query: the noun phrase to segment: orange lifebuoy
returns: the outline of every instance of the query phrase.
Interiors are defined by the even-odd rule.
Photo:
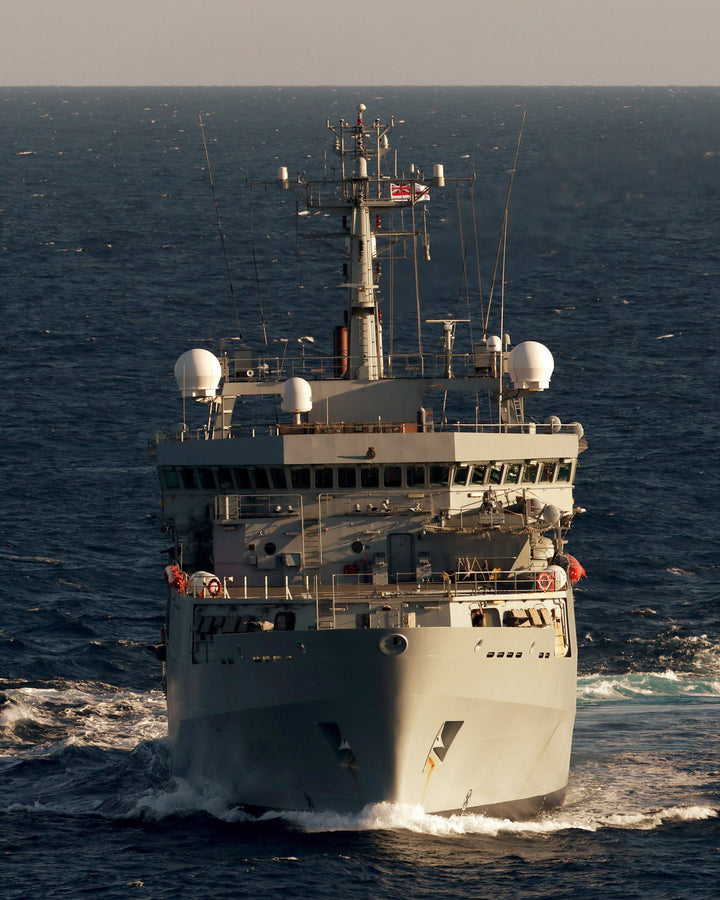
[[[541,572],[537,578],[537,586],[540,591],[545,592],[552,590],[554,590],[554,576],[548,572]]]
[[[216,597],[220,595],[222,588],[221,582],[218,578],[214,577],[209,580],[206,586],[208,593],[211,597]]]

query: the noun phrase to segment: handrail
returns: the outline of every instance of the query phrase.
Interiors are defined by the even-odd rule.
[[[248,438],[295,435],[413,433],[418,430],[414,423],[386,422],[352,422],[327,423],[323,422],[303,423],[299,425],[285,424],[268,424],[261,426],[250,426],[235,425],[212,434],[207,428],[190,429],[178,429],[172,432],[157,432],[155,436],[156,443],[166,443],[218,439]],[[441,425],[435,424],[432,430],[437,433],[518,434],[540,435],[577,434],[577,423],[548,424],[532,422],[518,423],[457,422]]]

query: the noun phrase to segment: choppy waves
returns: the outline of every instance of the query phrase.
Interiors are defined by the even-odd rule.
[[[690,697],[720,698],[720,678],[711,676],[697,677],[668,670],[664,672],[634,672],[611,676],[597,674],[580,677],[578,681],[578,703],[596,703],[604,701],[651,700],[661,700],[670,701]]]

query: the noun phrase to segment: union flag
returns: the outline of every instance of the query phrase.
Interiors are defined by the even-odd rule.
[[[402,201],[411,201],[413,194],[413,188],[416,201],[425,201],[429,200],[429,187],[416,182],[407,182],[405,183],[391,183],[390,188],[390,192],[391,200],[399,202]]]

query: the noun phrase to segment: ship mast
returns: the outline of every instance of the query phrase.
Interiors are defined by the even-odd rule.
[[[375,236],[371,221],[372,207],[387,206],[389,201],[381,199],[380,159],[389,148],[387,134],[394,123],[384,127],[378,119],[370,126],[366,127],[363,122],[364,104],[359,104],[356,124],[350,124],[341,119],[337,129],[327,124],[336,136],[335,150],[340,155],[343,187],[343,199],[350,206],[349,215],[343,220],[347,231],[346,243],[348,262],[347,267],[348,279],[345,286],[348,291],[348,373],[350,377],[362,380],[377,380],[383,377],[382,329],[378,306],[377,285],[374,275],[374,261],[376,254]],[[369,175],[369,167],[374,159],[376,166],[375,174]],[[371,197],[373,182],[376,187],[376,196]]]
[[[365,104],[358,104],[355,123],[341,119],[336,127],[326,120],[326,126],[335,136],[334,150],[340,158],[340,196],[330,200],[320,194],[321,189],[338,183],[330,178],[314,184],[303,176],[298,177],[296,184],[305,188],[305,203],[308,208],[342,210],[346,258],[344,287],[348,291],[347,328],[347,365],[343,378],[373,381],[384,377],[381,315],[379,309],[379,292],[376,236],[381,228],[382,213],[415,206],[417,202],[429,199],[428,188],[422,183],[423,175],[412,167],[410,177],[381,173],[381,159],[389,150],[388,134],[394,126],[393,117],[387,125],[377,119],[371,124],[364,123]],[[429,259],[429,241],[424,214],[421,226],[416,229],[414,215],[412,229],[383,230],[382,237],[395,244],[420,235],[425,255]],[[280,167],[278,173],[279,185],[285,189],[295,186],[289,181],[286,167]],[[432,184],[444,186],[443,166],[436,166]]]

